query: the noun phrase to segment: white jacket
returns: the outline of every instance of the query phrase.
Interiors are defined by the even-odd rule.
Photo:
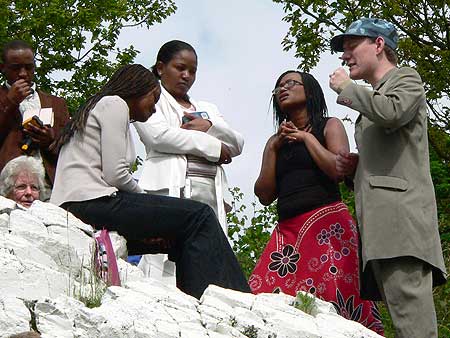
[[[145,146],[147,154],[139,182],[140,187],[147,191],[155,191],[163,189],[169,189],[169,196],[179,197],[181,188],[185,186],[187,164],[186,153],[202,157],[212,162],[219,161],[222,143],[228,146],[233,157],[241,154],[244,142],[242,135],[229,127],[215,105],[207,102],[190,100],[195,107],[197,111],[207,111],[212,125],[206,133],[198,131],[181,129],[181,120],[184,115],[184,111],[176,101],[162,86],[162,91],[160,99],[156,106],[156,113],[147,121],[143,123],[138,122],[134,123],[141,140]],[[223,225],[226,217],[223,205],[224,196],[226,202],[230,202],[226,177],[222,167],[218,166],[217,174],[215,179],[216,193],[219,213],[218,218]]]

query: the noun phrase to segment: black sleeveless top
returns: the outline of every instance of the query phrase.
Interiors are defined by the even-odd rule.
[[[286,143],[279,148],[276,163],[276,178],[278,198],[277,205],[279,220],[284,220],[314,209],[327,204],[341,200],[339,190],[337,183],[330,178],[318,168],[303,142],[295,142],[293,143]],[[319,125],[319,130],[311,132],[325,148],[326,144],[323,131],[329,118],[325,118]]]

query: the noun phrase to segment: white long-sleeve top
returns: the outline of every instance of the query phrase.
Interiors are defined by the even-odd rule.
[[[156,113],[147,121],[143,123],[138,122],[134,123],[141,140],[145,146],[147,154],[139,184],[146,191],[156,191],[169,188],[169,195],[179,197],[179,191],[186,183],[187,154],[199,156],[213,162],[219,161],[222,143],[228,146],[233,157],[238,155],[242,152],[244,141],[242,135],[231,128],[224,119],[215,105],[207,102],[190,100],[197,111],[206,111],[212,124],[207,132],[181,129],[181,120],[184,115],[184,110],[162,86],[162,91],[160,99],[156,106]],[[227,180],[223,168],[219,165],[215,180],[217,200],[221,223],[225,217],[223,206],[223,200],[229,201]]]
[[[77,132],[61,149],[59,156],[54,185],[50,202],[59,205],[68,202],[88,200],[110,195],[118,190],[130,192],[143,192],[130,173],[130,165],[135,161],[136,155],[130,129],[129,107],[124,100],[117,96],[104,96],[91,111],[88,117],[84,133]]]

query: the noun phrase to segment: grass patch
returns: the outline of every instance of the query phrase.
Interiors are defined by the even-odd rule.
[[[94,253],[92,252],[91,257],[88,271],[85,271],[83,261],[80,267],[79,275],[79,279],[73,282],[73,286],[69,293],[69,295],[85,304],[86,307],[91,308],[99,307],[101,304],[101,300],[105,292],[106,292],[107,286],[98,274],[97,267],[95,261],[96,258]],[[95,248],[91,251],[95,253]]]

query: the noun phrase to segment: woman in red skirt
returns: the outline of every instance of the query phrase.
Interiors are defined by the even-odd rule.
[[[316,79],[312,75],[296,71],[287,71],[278,78],[273,93],[274,116],[278,127],[277,133],[270,137],[265,147],[260,174],[255,184],[255,193],[263,205],[268,205],[276,199],[279,222],[270,239],[250,278],[249,283],[253,293],[272,292],[282,292],[295,296],[298,290],[307,291],[322,299],[333,303],[338,313],[348,319],[357,321],[378,333],[383,335],[383,327],[375,303],[362,300],[359,295],[358,247],[359,243],[357,227],[347,208],[341,201],[338,185],[339,178],[336,172],[335,157],[338,151],[342,149],[349,150],[348,139],[342,123],[338,118],[327,118],[327,108],[322,90]]]

